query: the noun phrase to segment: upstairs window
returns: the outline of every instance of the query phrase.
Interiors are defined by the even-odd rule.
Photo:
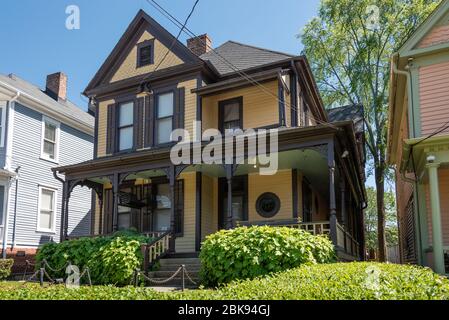
[[[141,67],[149,65],[154,64],[154,42],[152,41],[145,41],[137,45],[137,67]]]
[[[156,115],[156,126],[155,124],[156,132],[156,140],[157,144],[162,144],[171,142],[171,135],[173,128],[174,101],[174,95],[173,91],[168,93],[160,94],[157,96]]]
[[[53,120],[43,116],[42,127],[42,141],[41,158],[54,162],[58,162],[59,146],[59,140],[60,124]]]
[[[224,134],[228,130],[232,130],[243,129],[242,105],[242,98],[236,98],[230,100],[219,102],[220,114],[220,129]]]
[[[5,130],[6,124],[5,126],[6,120],[6,102],[4,101],[0,101],[0,147],[4,147],[5,141]]]
[[[118,127],[118,131],[119,151],[129,150],[133,148],[134,114],[134,102],[127,102],[119,105],[118,113],[119,113]]]

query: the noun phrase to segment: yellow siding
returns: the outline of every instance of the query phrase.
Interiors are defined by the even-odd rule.
[[[180,179],[184,179],[184,233],[183,237],[177,238],[176,241],[176,252],[181,253],[186,253],[195,252],[195,207],[196,177],[196,173],[192,172],[193,173],[185,173],[181,174]]]
[[[166,54],[168,48],[161,43],[157,40],[154,41],[154,64],[141,67],[137,68],[137,44],[147,40],[151,40],[155,37],[148,32],[149,31],[145,31],[142,35],[123,62],[111,79],[111,83],[122,80],[132,77],[152,72],[154,71],[156,67],[161,61]],[[172,52],[170,52],[159,67],[158,70],[182,64],[184,62]]]
[[[244,129],[255,128],[277,124],[279,121],[279,106],[278,99],[273,96],[273,93],[277,98],[278,90],[278,80],[269,82],[263,84],[266,88],[272,94],[266,92],[257,86],[249,87],[209,96],[203,98],[203,131],[207,129],[218,127],[218,108],[219,102],[225,100],[243,96],[243,111]]]
[[[202,230],[201,229],[202,241],[208,235],[216,232],[218,228],[218,179],[204,175],[203,174],[202,183],[202,210],[201,214]]]
[[[292,174],[291,170],[282,170],[273,176],[263,176],[256,174],[249,175],[248,182],[248,215],[249,221],[257,221],[272,220],[289,219],[293,219],[292,202]],[[271,219],[265,219],[258,214],[256,210],[256,204],[257,198],[265,192],[271,192],[275,194],[280,198],[281,206],[279,213]]]
[[[197,79],[193,79],[183,82],[179,83],[178,88],[185,87],[185,110],[184,114],[185,120],[185,128],[189,133],[192,140],[193,138],[193,134],[194,130],[193,125],[194,121],[196,121],[197,99],[197,95],[190,92],[197,87]]]
[[[97,156],[100,157],[106,156],[106,148],[107,126],[107,109],[109,105],[113,104],[116,100],[110,100],[106,101],[103,101],[99,103],[98,108],[98,143]]]

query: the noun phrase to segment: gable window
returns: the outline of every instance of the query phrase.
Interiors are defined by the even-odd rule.
[[[137,45],[137,67],[142,67],[148,65],[150,65],[154,63],[154,41],[149,40],[151,41],[145,41]]]
[[[118,111],[119,115],[118,126],[118,133],[119,151],[129,150],[133,148],[134,114],[134,102],[127,102],[119,105],[119,109]]]
[[[228,100],[219,102],[220,116],[220,131],[224,133],[227,130],[232,130],[243,129],[243,117],[242,112],[243,100],[241,97],[239,98],[232,99]]]
[[[160,94],[157,96],[156,115],[156,122],[155,126],[156,130],[156,140],[157,144],[162,144],[171,142],[171,135],[173,128],[174,101],[174,95],[173,91],[168,93]]]
[[[44,187],[40,186],[39,191],[38,220],[37,231],[44,232],[51,232],[51,233],[55,232],[55,220],[56,214],[55,210],[56,206],[56,190],[54,189]]]
[[[58,162],[59,148],[59,144],[60,124],[53,120],[44,116],[42,123],[42,141],[41,158],[54,162]]]
[[[0,101],[0,147],[4,147],[5,139],[5,133],[6,111],[6,102],[4,101]]]

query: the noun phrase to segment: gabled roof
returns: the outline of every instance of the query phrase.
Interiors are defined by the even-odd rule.
[[[362,133],[364,130],[364,109],[363,105],[357,104],[359,105],[348,105],[330,109],[327,110],[329,119],[330,122],[353,121],[356,134],[357,133]]]
[[[200,56],[200,58],[211,63],[219,73],[222,76],[228,75],[236,72],[229,64],[229,63],[236,67],[240,71],[241,71],[265,65],[290,59],[294,57],[293,55],[274,51],[232,41],[228,41],[215,49],[213,50],[216,52],[209,52]]]
[[[420,42],[437,24],[449,11],[449,0],[443,0],[437,7],[417,28],[408,39],[404,42],[399,50],[400,56],[410,56],[415,54],[419,54],[430,50],[441,49],[438,47],[448,47],[449,43],[446,43],[439,45],[426,48],[418,48]]]
[[[135,38],[141,28],[145,25],[146,23],[151,30],[151,34],[178,56],[186,63],[197,63],[202,61],[194,54],[181,42],[146,13],[142,10],[139,11],[107,58],[88,85],[84,92],[86,93],[97,86],[102,83],[117,62],[124,58],[123,54],[132,43],[132,39]]]
[[[49,96],[37,86],[12,74],[8,75],[0,74],[0,82],[4,83],[18,91],[29,96],[42,103],[52,114],[58,114],[71,120],[74,122],[80,123],[89,128],[89,134],[93,133],[94,122],[94,118],[86,112],[68,100],[65,101],[61,100],[57,101]]]

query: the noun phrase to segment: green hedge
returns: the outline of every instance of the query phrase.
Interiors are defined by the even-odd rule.
[[[92,283],[97,284],[127,285],[130,283],[134,270],[140,267],[143,261],[143,257],[140,250],[140,245],[152,240],[136,233],[126,231],[124,232],[119,232],[109,237],[85,238],[63,242],[58,244],[54,243],[50,243],[43,246],[38,252],[36,256],[37,264],[41,263],[45,258],[52,269],[58,270],[65,267],[68,261],[77,266],[82,272],[85,267],[88,267],[91,275]],[[66,278],[65,269],[58,271],[53,271],[46,269],[53,278]]]
[[[244,227],[231,230],[224,230],[207,237],[202,246],[200,256],[202,267],[200,273],[201,279],[206,286],[214,286],[226,283],[238,279],[246,279],[294,268],[306,263],[327,263],[335,261],[334,247],[327,237],[321,236],[315,236],[303,230],[289,228],[267,227]]]
[[[12,259],[0,259],[0,280],[3,279],[7,278],[11,273],[11,269],[14,263],[14,260]]]
[[[301,267],[280,273],[255,279],[236,282],[227,285],[217,290],[198,290],[169,293],[157,293],[151,289],[128,287],[97,286],[91,287],[82,287],[78,290],[68,289],[61,285],[56,285],[42,288],[37,284],[29,284],[25,285],[18,283],[0,282],[0,300],[13,299],[38,300],[42,299],[51,300],[160,300],[270,300],[376,300],[380,299],[389,300],[449,300],[449,280],[433,273],[430,269],[412,266],[369,263],[336,263],[331,264],[305,265]],[[378,278],[377,284],[373,286],[369,280],[373,274],[373,269]]]

